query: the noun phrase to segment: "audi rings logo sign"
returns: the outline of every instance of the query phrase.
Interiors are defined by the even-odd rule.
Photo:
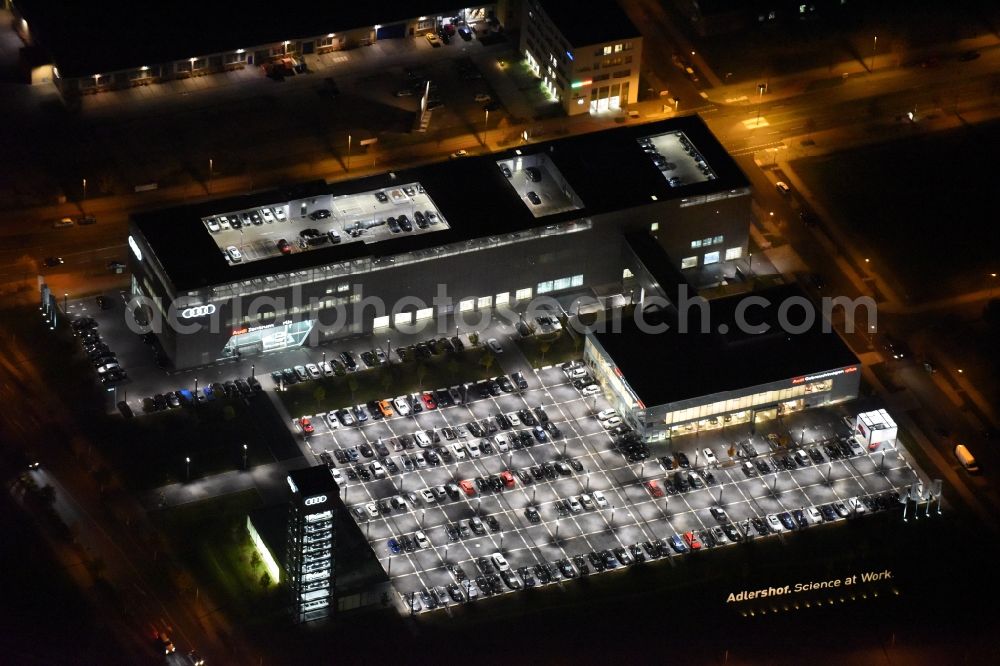
[[[189,319],[214,314],[216,311],[216,306],[213,304],[199,306],[186,308],[181,313],[181,318]]]
[[[325,503],[328,499],[326,495],[314,496],[316,497],[307,498],[304,502],[305,506],[310,506]]]

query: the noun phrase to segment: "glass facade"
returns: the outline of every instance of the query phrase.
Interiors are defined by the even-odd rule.
[[[235,329],[222,351],[222,356],[226,358],[246,354],[254,354],[300,346],[304,343],[315,324],[314,319],[297,322],[286,321],[281,324]]]

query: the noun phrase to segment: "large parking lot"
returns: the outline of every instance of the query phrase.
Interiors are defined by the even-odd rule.
[[[584,398],[557,366],[527,376],[528,388],[408,415],[331,429],[322,416],[313,417],[309,446],[334,464],[339,476],[351,469],[353,478],[343,482],[344,498],[398,590],[400,607],[419,612],[477,598],[508,592],[580,575],[582,562],[593,576],[598,568],[620,569],[636,559],[665,559],[739,540],[764,537],[787,538],[787,533],[824,522],[841,522],[848,512],[857,515],[900,506],[886,491],[906,488],[917,475],[892,447],[872,453],[857,447],[849,456],[826,453],[822,443],[850,434],[846,423],[832,410],[814,409],[769,426],[806,443],[818,458],[780,471],[774,460],[791,454],[761,433],[738,428],[675,439],[671,449],[686,455],[705,487],[681,490],[668,482],[680,468],[680,459],[660,460],[668,454],[668,443],[651,445],[648,458],[630,464],[619,451],[612,434],[596,416],[609,406],[600,394]],[[469,432],[468,424],[540,405],[561,433],[521,448],[472,456],[464,444],[465,460],[456,460],[453,445],[483,441]],[[439,486],[498,475],[509,469],[514,474],[503,489],[446,494]],[[377,446],[384,445],[396,468],[384,477],[363,481],[353,470],[378,460]],[[436,449],[445,446],[452,457],[433,464],[403,462],[405,458]],[[419,430],[441,439],[424,449],[415,441],[406,449],[402,443]],[[511,568],[502,583],[493,563],[484,563],[498,553]],[[714,506],[725,510],[729,537],[719,534],[723,525],[710,512]],[[336,462],[335,454],[357,448],[358,463]],[[398,496],[407,506],[379,510],[378,501]],[[560,510],[558,503],[585,494],[589,500]],[[757,462],[750,478],[741,466],[749,452]],[[704,447],[711,447],[718,461],[705,465]],[[415,541],[418,530],[428,540],[421,548]],[[538,510],[535,523],[525,513],[530,506]],[[779,515],[784,519],[794,521],[791,528],[780,525]],[[729,446],[745,441],[730,458]],[[377,450],[365,458],[364,444]],[[657,490],[651,491],[645,483],[656,480]],[[566,462],[546,470],[545,463]],[[499,429],[489,439],[512,430]],[[523,423],[513,430],[532,430]],[[604,496],[600,507],[596,490]]]

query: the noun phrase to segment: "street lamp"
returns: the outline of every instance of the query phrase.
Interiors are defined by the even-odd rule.
[[[247,464],[248,446],[244,442],[243,447],[243,469],[246,470],[247,468]]]
[[[352,142],[352,135],[348,134],[348,145],[347,164],[346,169],[349,173],[350,167],[351,156]]]
[[[185,458],[186,462],[186,480],[189,481],[190,479],[190,464],[191,460],[189,456]]]
[[[762,100],[762,96],[766,88],[766,84],[762,83],[758,83],[758,89],[759,93],[757,115],[756,124],[759,128],[760,115],[761,111]]]
[[[86,202],[87,194],[87,179],[83,177],[82,182],[83,196],[83,200],[84,204]]]
[[[873,72],[875,67],[875,60],[877,45],[877,36],[875,34],[873,44],[873,49],[870,70],[870,72]]]
[[[988,298],[992,299],[996,285],[998,274],[994,272],[990,274],[991,281],[990,283],[990,287],[989,291]]]
[[[209,194],[211,191],[211,186],[214,173],[214,164],[212,158],[209,158],[209,179],[208,188]]]
[[[483,137],[483,141],[484,147],[488,148],[487,141],[488,125],[489,109],[486,107],[485,112],[484,128]]]

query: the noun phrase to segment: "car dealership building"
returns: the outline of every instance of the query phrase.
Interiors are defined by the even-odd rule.
[[[861,363],[796,285],[785,285],[708,301],[673,304],[665,308],[647,312],[639,319],[623,317],[620,330],[588,333],[584,350],[584,358],[616,409],[646,441],[657,441],[677,435],[776,418],[811,407],[837,403],[858,397]]]
[[[156,328],[160,343],[176,368],[185,368],[395,327],[488,315],[496,309],[519,308],[535,298],[581,292],[625,295],[630,302],[659,287],[647,263],[664,263],[679,276],[745,259],[752,212],[748,180],[699,118],[692,116],[615,129],[331,184],[318,182],[133,215],[128,240],[133,295],[145,299],[138,319],[171,324]]]

